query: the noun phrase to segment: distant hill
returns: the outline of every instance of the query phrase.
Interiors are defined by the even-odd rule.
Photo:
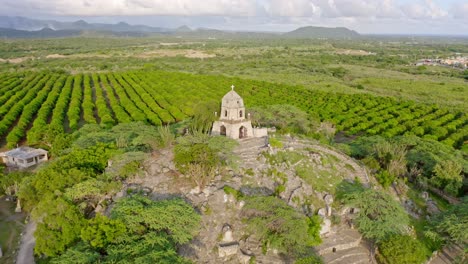
[[[192,32],[193,30],[189,27],[185,25],[180,27],[179,27],[175,29],[175,32],[181,33]]]
[[[343,27],[334,28],[318,27],[311,26],[299,28],[293,31],[285,33],[263,32],[251,32],[229,31],[206,28],[193,29],[185,25],[173,29],[140,25],[131,25],[124,22],[120,22],[116,24],[94,23],[89,23],[83,20],[79,20],[74,22],[61,22],[53,20],[45,20],[31,19],[23,17],[16,17],[0,16],[1,37],[14,38],[38,38],[63,37],[81,35],[89,36],[140,37],[163,34],[168,35],[174,35],[180,37],[197,38],[260,39],[283,38],[332,38],[338,39],[359,37],[360,35],[356,32]]]
[[[20,30],[5,28],[0,28],[0,38],[51,38],[68,37],[77,36],[81,35],[81,31],[77,30],[53,30],[49,28],[45,28],[37,31],[32,31]]]
[[[355,31],[342,27],[333,28],[321,27],[308,26],[306,27],[302,27],[297,29],[293,31],[282,34],[282,36],[289,38],[330,38],[334,39],[339,38],[355,38],[361,35]]]
[[[61,22],[53,20],[43,20],[31,19],[23,17],[18,17],[0,16],[0,28],[5,28],[30,31],[37,31],[45,28],[49,28],[57,31],[62,30],[85,30],[102,31],[125,32],[134,32],[157,33],[172,31],[170,29],[140,25],[130,25],[124,22],[121,22],[116,24],[94,23],[88,23],[82,19],[75,22]]]

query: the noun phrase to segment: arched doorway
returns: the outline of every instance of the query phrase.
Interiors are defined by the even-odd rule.
[[[220,135],[225,136],[226,136],[226,128],[223,124],[220,128]]]
[[[239,129],[239,139],[246,138],[247,136],[247,128],[243,126],[242,125]]]

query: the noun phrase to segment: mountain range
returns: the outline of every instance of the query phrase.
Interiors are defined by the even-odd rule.
[[[169,28],[155,27],[143,25],[131,25],[124,22],[120,22],[116,24],[94,23],[89,23],[83,20],[79,20],[74,22],[62,22],[54,20],[43,20],[18,17],[0,16],[0,37],[5,38],[47,38],[77,36],[88,34],[94,35],[98,34],[117,36],[122,36],[141,37],[155,35],[169,35],[193,37],[234,38],[276,38],[278,37],[291,38],[355,38],[361,36],[356,32],[343,27],[337,28],[315,27],[311,26],[299,28],[293,31],[284,33],[241,32],[201,28],[194,30],[187,26],[183,26],[176,28]]]

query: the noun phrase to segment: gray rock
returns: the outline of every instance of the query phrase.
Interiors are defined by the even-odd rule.
[[[234,241],[232,234],[232,229],[230,225],[228,224],[224,224],[222,230],[223,235],[222,242],[225,243],[229,243]]]
[[[334,200],[332,195],[331,194],[327,194],[323,197],[323,201],[324,200],[326,205],[328,205],[332,204]]]
[[[190,190],[190,194],[199,194],[201,191],[199,186],[196,186],[196,187]]]
[[[239,191],[245,196],[270,196],[274,194],[274,191],[266,187],[258,187],[242,186]]]
[[[331,229],[331,220],[327,219],[324,219],[321,226],[320,235],[323,235],[329,233]]]
[[[251,256],[245,254],[241,252],[238,254],[239,262],[242,264],[246,264],[250,263]]]
[[[326,205],[326,216],[329,217],[331,216],[332,212],[332,207],[328,205]]]
[[[427,212],[431,215],[434,215],[440,213],[440,209],[439,209],[434,201],[430,200],[429,199],[426,203],[427,208]]]
[[[236,242],[230,242],[232,243],[220,244],[218,246],[218,256],[221,258],[223,258],[237,254],[237,253],[239,249],[239,244]]]
[[[320,208],[318,211],[318,215],[323,218],[326,218],[327,212],[326,208]]]
[[[425,191],[421,193],[421,198],[423,198],[426,202],[429,198],[429,195],[427,191],[426,193]]]

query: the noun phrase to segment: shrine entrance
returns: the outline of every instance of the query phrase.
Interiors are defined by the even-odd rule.
[[[246,138],[247,136],[247,128],[243,126],[242,125],[239,129],[239,139]]]

